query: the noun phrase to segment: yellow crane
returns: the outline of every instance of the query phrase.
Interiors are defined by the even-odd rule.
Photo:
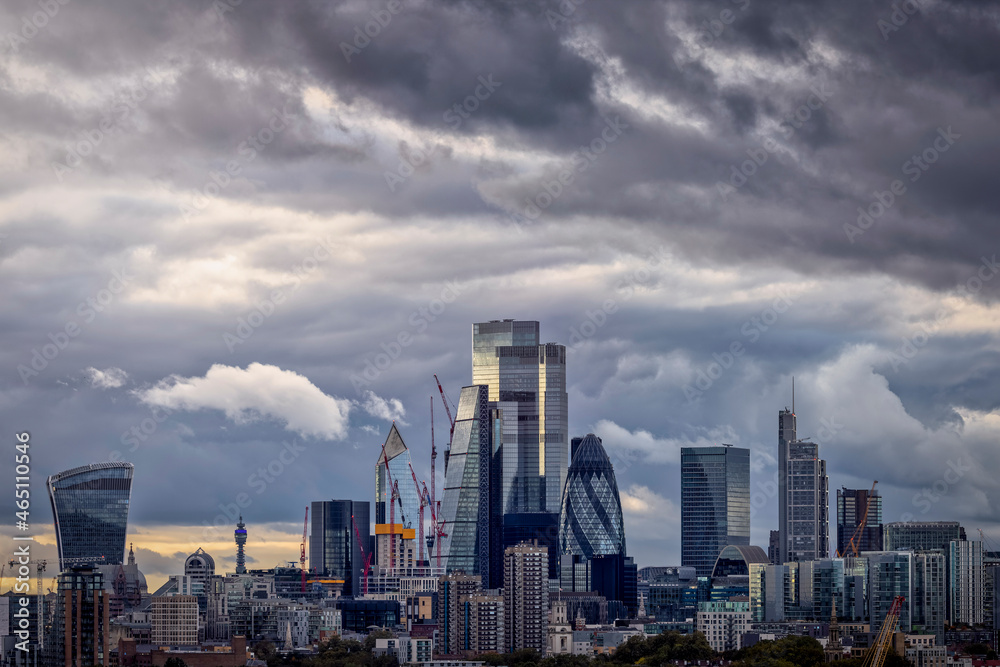
[[[899,617],[902,604],[906,599],[902,596],[896,596],[884,620],[876,640],[865,655],[862,667],[882,667],[892,643],[892,639]]]

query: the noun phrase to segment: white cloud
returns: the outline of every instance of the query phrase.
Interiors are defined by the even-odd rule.
[[[83,371],[90,377],[92,387],[104,389],[118,388],[124,385],[129,375],[122,369],[115,367],[110,367],[102,371],[93,367],[89,367]]]
[[[678,463],[680,459],[680,447],[718,446],[723,443],[737,444],[739,437],[731,426],[714,427],[709,429],[704,429],[704,434],[693,440],[672,438],[658,438],[648,431],[641,429],[630,431],[610,420],[605,419],[599,421],[594,428],[594,432],[599,436],[613,463],[620,466],[623,461],[626,465],[636,458],[641,457],[648,463]]]
[[[386,399],[379,396],[369,389],[364,395],[365,399],[361,406],[368,414],[378,418],[390,421],[398,421],[405,426],[405,422],[401,419],[405,416],[405,409],[402,403],[399,399],[393,398]]]
[[[296,432],[303,436],[338,440],[346,437],[351,401],[327,395],[300,374],[271,365],[252,363],[245,369],[218,364],[213,365],[204,376],[187,378],[172,376],[163,380],[152,388],[135,392],[144,403],[180,410],[214,409],[224,411],[228,418],[239,424],[246,423],[262,417],[268,417],[284,422],[287,430]]]
[[[681,519],[679,506],[669,499],[657,493],[644,485],[633,484],[626,489],[619,491],[625,525],[626,541],[651,542],[662,543],[662,547],[658,547],[662,558],[669,560],[666,554],[675,548],[680,532]]]

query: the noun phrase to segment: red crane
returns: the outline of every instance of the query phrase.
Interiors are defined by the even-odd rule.
[[[301,591],[306,592],[306,569],[305,565],[306,561],[306,545],[308,525],[309,506],[306,506],[302,541],[300,545],[301,584]]]
[[[436,374],[435,373],[434,377],[441,395],[443,404],[450,423],[449,448],[450,448],[453,437],[455,422],[448,405],[448,401],[446,395]]]
[[[416,493],[419,498],[419,514],[418,533],[419,555],[419,561],[424,561],[424,509],[427,504],[427,500],[423,494],[411,463],[407,462],[415,488]]]
[[[353,515],[352,516],[352,523],[359,549],[360,550],[363,562],[362,577],[362,585],[363,595],[367,595],[368,589],[368,575],[371,562],[372,554],[366,552],[361,539],[359,530]]]
[[[390,550],[390,571],[394,570],[395,564],[395,553],[396,549],[395,542],[395,505],[398,501],[400,505],[402,522],[405,522],[405,517],[398,488],[398,483],[392,479],[389,463],[383,444],[383,460],[385,467],[388,484],[391,492],[386,494],[389,498],[390,512],[389,532]]]
[[[435,542],[437,543],[436,560],[437,568],[441,567],[441,538],[448,535],[443,529],[443,522],[439,522],[438,518],[438,514],[440,510],[440,504],[439,502],[436,510],[434,504],[430,505],[431,511],[432,533],[427,540],[429,548],[432,548]],[[425,484],[423,488],[423,497],[430,497]]]
[[[430,397],[430,415],[431,437],[431,479],[430,504],[433,509],[434,504],[436,483],[436,475],[435,466],[437,453],[436,450],[434,434],[433,394]]]

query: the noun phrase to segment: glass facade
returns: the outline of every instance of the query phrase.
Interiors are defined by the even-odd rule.
[[[110,565],[124,563],[126,532],[132,479],[134,467],[130,462],[108,462],[84,466],[50,476],[47,485],[54,518],[61,571],[68,567],[67,558],[74,566],[88,563]]]
[[[309,561],[310,569],[323,576],[344,582],[342,591],[345,596],[361,596],[361,577],[364,560],[354,530],[355,522],[363,544],[368,550],[370,541],[370,505],[367,501],[332,500],[328,501],[314,501],[311,506],[311,530],[309,542]]]
[[[865,515],[865,510],[867,506],[867,519],[865,528],[854,541],[857,552],[878,551],[883,550],[882,521],[882,499],[878,492],[872,493],[866,489],[849,489],[844,487],[837,491],[837,553],[842,556],[855,553],[851,550],[850,541]]]
[[[559,512],[566,475],[568,454],[568,418],[565,374],[566,362],[565,346],[552,343],[540,344],[539,323],[535,321],[500,320],[473,324],[472,348],[473,364],[473,384],[488,386],[488,400],[503,411],[503,435],[504,449],[501,499],[503,513]]]
[[[699,576],[710,577],[716,560],[726,545],[749,545],[750,533],[750,450],[728,446],[714,447],[681,448],[681,565],[694,567]]]
[[[947,550],[952,540],[966,540],[965,532],[958,522],[950,521],[938,521],[934,522],[895,522],[886,524],[884,528],[884,550],[889,551],[894,551],[911,549],[917,551],[938,549]]]
[[[901,552],[871,552],[867,555],[869,562],[869,620],[873,629],[881,626],[896,596],[904,596],[905,600],[900,611],[898,630],[907,633],[911,631],[914,575],[914,553],[907,551]]]
[[[389,479],[397,483],[400,499],[395,508],[395,522],[403,525],[407,528],[416,528],[419,520],[419,496],[410,472],[411,459],[410,454],[394,422],[380,452],[375,468],[375,524],[387,524],[392,516],[387,503],[391,495]],[[388,460],[388,476],[386,472],[386,460]]]
[[[805,561],[816,560],[829,557],[829,495],[826,462],[819,458],[819,446],[814,443],[798,440],[796,434],[796,414],[786,409],[779,412],[778,483],[779,507],[779,562]]]
[[[559,530],[559,553],[564,554],[581,555],[589,559],[596,555],[625,555],[626,549],[623,517],[619,493],[613,468],[600,439],[593,434],[588,434],[576,448],[574,458],[569,469],[562,502]]]
[[[502,449],[500,442],[501,414],[490,406],[486,385],[463,387],[458,403],[453,437],[445,475],[441,514],[445,534],[441,548],[446,558],[446,571],[480,575],[485,589],[499,587],[502,576],[502,514],[500,510],[500,481]]]

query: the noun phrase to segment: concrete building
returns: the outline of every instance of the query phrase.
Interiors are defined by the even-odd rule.
[[[504,597],[498,594],[476,594],[462,596],[459,600],[460,610],[458,621],[458,632],[459,654],[478,655],[482,653],[503,653],[506,645],[504,632],[506,628],[505,620]]]
[[[195,646],[199,644],[199,619],[198,598],[193,595],[174,595],[168,596],[154,597],[151,602],[150,613],[152,643],[161,646]]]
[[[700,602],[695,625],[696,630],[703,633],[714,651],[719,652],[742,649],[742,635],[750,630],[750,612],[749,601],[737,601],[715,602]]]
[[[437,653],[445,655],[458,655],[460,647],[461,598],[481,593],[481,577],[457,573],[453,573],[439,578],[437,597],[437,613],[438,635]]]
[[[64,570],[59,574],[51,637],[46,646],[45,661],[47,665],[70,667],[110,665],[110,595],[105,587],[102,573],[97,568],[84,566]]]
[[[508,652],[531,648],[544,653],[547,642],[548,610],[549,606],[548,575],[548,548],[530,544],[506,548],[504,556],[504,587],[505,639]]]

